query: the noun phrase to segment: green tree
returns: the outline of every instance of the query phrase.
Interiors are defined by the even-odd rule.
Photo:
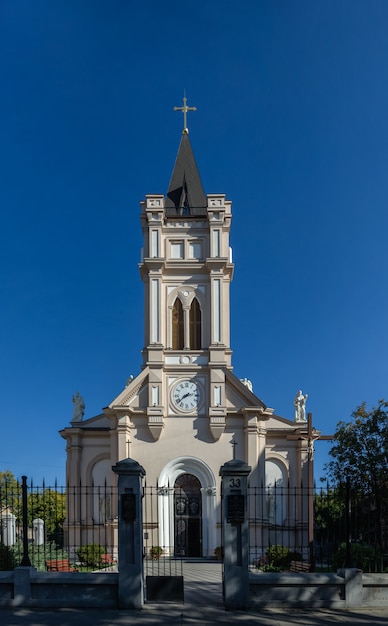
[[[378,489],[386,485],[386,470],[388,462],[388,402],[380,400],[377,406],[368,411],[365,403],[361,404],[352,415],[352,421],[348,422],[340,421],[337,426],[330,454],[334,459],[326,466],[332,477],[338,482],[343,481],[345,477],[349,478],[353,484],[358,484],[367,489],[371,487]]]
[[[329,570],[333,563],[333,554],[337,549],[340,542],[345,541],[346,537],[345,510],[345,493],[343,489],[339,488],[332,488],[327,485],[314,495],[314,513],[315,535],[315,551],[317,562],[320,562],[321,567],[325,564]]]
[[[4,471],[0,471],[0,511],[3,512],[7,510],[16,515],[16,517],[21,519],[21,496],[22,492],[20,483],[9,469]]]
[[[316,493],[314,499],[314,517],[318,538],[325,539],[333,535],[333,531],[342,525],[343,523],[345,512],[345,503],[343,495],[340,489],[335,489],[328,487]]]
[[[39,518],[44,521],[46,533],[49,539],[54,539],[62,529],[63,523],[66,516],[66,496],[65,494],[50,488],[41,490],[31,491],[28,496],[28,524],[31,525],[34,519]]]
[[[44,522],[46,535],[49,540],[57,540],[61,534],[63,525],[66,515],[66,494],[51,488],[34,488],[29,485],[27,497],[27,504],[28,524],[31,528],[34,519],[41,518]],[[22,524],[22,486],[9,469],[0,473],[0,512],[9,511],[15,515],[19,524]]]
[[[357,516],[359,524],[364,519],[364,530],[356,536],[366,538],[366,532],[373,533],[374,538],[378,545],[383,546],[386,542],[385,533],[385,513],[388,509],[388,480],[387,476],[388,454],[388,402],[380,400],[377,406],[369,410],[364,402],[353,413],[351,422],[339,422],[337,426],[332,447],[330,453],[332,460],[325,466],[330,476],[338,485],[348,479],[352,488],[352,495],[353,517]],[[365,519],[368,518],[368,532],[366,528]]]

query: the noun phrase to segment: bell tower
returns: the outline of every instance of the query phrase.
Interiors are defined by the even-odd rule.
[[[184,97],[184,106],[174,108],[184,113],[184,127],[167,195],[147,195],[145,201],[141,202],[141,219],[144,243],[140,272],[144,285],[145,310],[143,366],[149,369],[148,402],[148,425],[154,438],[158,440],[167,418],[196,416],[207,418],[213,438],[217,441],[224,430],[226,416],[225,369],[231,369],[230,328],[230,285],[233,275],[233,266],[229,244],[231,220],[231,202],[226,199],[224,194],[211,194],[205,195],[192,149],[187,128],[187,112],[196,109],[188,107]]]

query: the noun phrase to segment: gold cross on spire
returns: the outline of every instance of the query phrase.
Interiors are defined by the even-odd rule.
[[[187,99],[185,95],[183,98],[183,107],[174,107],[174,111],[181,111],[183,112],[184,120],[184,125],[183,129],[182,134],[188,134],[187,119],[187,112],[190,111],[197,111],[196,107],[188,107],[187,104]]]

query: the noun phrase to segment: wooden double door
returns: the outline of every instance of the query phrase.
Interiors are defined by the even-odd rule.
[[[187,557],[202,557],[202,510],[201,483],[193,474],[183,474],[177,478],[174,487],[174,516],[175,544],[174,552],[176,556]]]

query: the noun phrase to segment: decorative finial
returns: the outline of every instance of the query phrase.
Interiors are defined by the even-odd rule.
[[[183,112],[184,120],[184,125],[183,129],[182,134],[187,134],[189,133],[187,125],[187,112],[190,111],[195,111],[198,109],[195,107],[188,107],[187,104],[187,99],[185,95],[183,98],[183,107],[174,107],[174,111],[181,111]]]

